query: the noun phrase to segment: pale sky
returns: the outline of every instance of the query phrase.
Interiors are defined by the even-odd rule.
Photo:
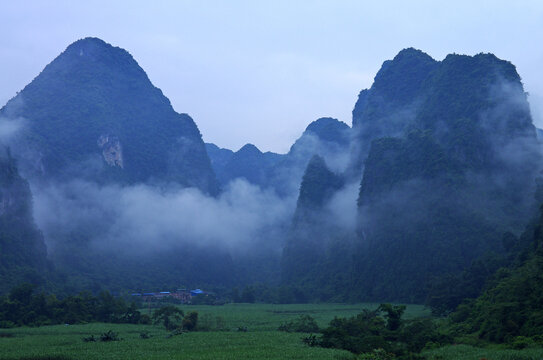
[[[490,52],[515,64],[530,95],[537,125],[543,124],[540,114],[543,107],[543,1],[338,1],[90,1],[16,1],[0,0],[0,106],[10,99],[71,43],[83,37],[94,36],[130,52],[152,81],[171,101],[176,111],[191,114],[198,126],[205,141],[236,150],[246,143],[253,143],[262,150],[284,153],[310,122],[320,117],[330,116],[351,124],[351,112],[360,90],[370,86],[383,61],[393,58],[402,48],[416,47],[440,61],[449,53],[472,54]]]

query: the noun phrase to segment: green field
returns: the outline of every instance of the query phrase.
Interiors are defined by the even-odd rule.
[[[60,325],[29,328],[0,329],[0,359],[40,360],[93,359],[332,359],[351,359],[351,355],[344,351],[305,346],[300,340],[305,334],[278,332],[277,327],[282,323],[294,319],[303,314],[312,315],[322,328],[336,316],[342,317],[355,315],[365,308],[375,309],[378,304],[308,304],[286,305],[262,304],[228,304],[223,306],[182,306],[183,311],[199,311],[199,324],[214,327],[220,324],[223,331],[208,331],[190,332],[168,337],[169,333],[161,326],[95,323],[82,325]],[[543,349],[524,349],[519,351],[496,348],[483,349],[465,345],[455,345],[438,349],[425,351],[423,355],[432,360],[447,360],[451,359],[470,360],[528,360],[543,359]],[[109,330],[117,332],[122,340],[111,342],[84,342],[82,339],[91,335],[97,336]],[[405,318],[429,316],[429,311],[420,305],[408,305]],[[143,339],[139,336],[143,332],[147,332],[151,338]],[[247,332],[238,331],[239,327],[247,328]]]
[[[301,342],[303,334],[278,332],[277,328],[281,323],[294,319],[302,314],[308,314],[315,318],[320,326],[325,326],[335,316],[351,316],[357,314],[364,308],[376,308],[378,304],[360,304],[354,305],[332,304],[310,304],[288,305],[260,304],[229,304],[222,306],[182,306],[183,311],[198,311],[200,322],[204,324],[216,325],[218,316],[225,331],[195,332],[185,333],[168,338],[168,333],[160,326],[112,324],[60,325],[35,328],[26,327],[0,330],[0,359],[179,359],[337,359],[349,354],[345,351],[308,347]],[[109,342],[83,342],[82,338],[92,335],[96,336],[109,330],[118,332],[123,341]],[[430,313],[421,306],[409,305],[405,317],[425,316]],[[152,338],[142,339],[139,334],[144,331],[148,331]],[[238,327],[247,327],[247,332],[238,332]]]

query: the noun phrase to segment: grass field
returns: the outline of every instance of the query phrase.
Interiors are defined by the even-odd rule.
[[[357,314],[364,308],[377,308],[378,304],[360,304],[356,305],[328,304],[278,305],[268,304],[229,304],[222,306],[182,306],[183,311],[198,311],[200,321],[215,321],[218,316],[227,331],[193,332],[167,338],[168,333],[160,326],[113,324],[61,325],[35,328],[26,327],[0,330],[0,359],[127,359],[334,359],[343,358],[350,354],[344,351],[309,347],[300,342],[303,334],[278,332],[277,328],[281,323],[291,320],[302,314],[308,314],[315,318],[320,326],[325,326],[335,316],[351,316]],[[83,342],[82,338],[92,335],[97,336],[109,330],[116,331],[123,340],[114,342]],[[409,305],[405,316],[411,317],[428,315],[428,311],[417,305]],[[142,339],[139,334],[145,331],[152,336],[148,339]],[[247,332],[236,331],[240,327],[247,327]]]
[[[199,322],[216,324],[218,316],[225,331],[194,332],[168,337],[169,333],[161,326],[143,325],[111,324],[62,325],[33,328],[26,327],[10,329],[0,329],[0,359],[23,360],[116,359],[288,359],[352,359],[351,355],[344,351],[305,346],[300,340],[305,334],[280,332],[276,329],[281,323],[294,319],[302,314],[308,314],[315,318],[320,326],[324,327],[336,316],[342,317],[355,315],[365,308],[375,309],[378,304],[310,304],[288,305],[260,304],[228,304],[223,306],[182,306],[183,311],[199,311]],[[543,359],[543,349],[508,350],[497,347],[483,349],[465,345],[454,345],[423,352],[427,359],[432,360],[530,360]],[[84,342],[82,339],[91,335],[97,336],[109,330],[117,332],[122,340],[110,342]],[[405,318],[429,316],[429,311],[418,305],[408,305]],[[143,339],[139,336],[143,332],[147,332],[151,338]],[[247,327],[247,332],[236,331],[241,327]]]

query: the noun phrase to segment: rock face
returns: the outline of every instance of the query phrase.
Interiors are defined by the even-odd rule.
[[[27,182],[20,177],[14,160],[8,151],[3,148],[0,155],[0,294],[5,293],[14,286],[24,281],[33,283],[37,285],[42,285],[46,282],[47,272],[46,249],[42,235],[34,223],[32,212],[32,196]]]
[[[85,38],[72,44],[52,62],[28,85],[0,111],[0,116],[26,119],[24,128],[10,145],[20,161],[21,168],[29,177],[52,178],[86,178],[92,180],[132,183],[153,181],[176,182],[184,186],[196,187],[208,193],[217,193],[218,187],[200,133],[194,122],[188,115],[176,113],[168,100],[159,89],[153,86],[146,74],[127,51],[110,45],[97,38]]]
[[[105,162],[110,166],[117,166],[123,169],[123,163],[122,148],[119,140],[117,137],[109,135],[101,135],[97,142],[98,147],[102,150],[102,155]]]

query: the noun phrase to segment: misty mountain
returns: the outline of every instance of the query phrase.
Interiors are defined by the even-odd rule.
[[[46,67],[39,75],[0,110],[0,117],[12,119],[22,119],[23,126],[10,144],[16,157],[20,159],[21,169],[29,178],[62,179],[82,178],[103,182],[119,182],[129,184],[153,181],[158,182],[174,182],[186,186],[196,187],[207,193],[216,194],[217,184],[199,130],[189,115],[176,113],[167,98],[152,84],[144,71],[127,51],[110,45],[97,38],[85,38],[72,44]]]
[[[283,281],[316,291],[314,297],[327,298],[325,283],[342,282],[343,299],[420,302],[425,299],[428,281],[441,274],[457,274],[488,251],[503,251],[501,239],[504,232],[519,233],[535,211],[535,180],[541,170],[542,160],[525,93],[515,67],[491,54],[480,54],[475,56],[449,55],[441,63],[416,49],[404,49],[392,60],[384,62],[371,88],[361,92],[353,111],[352,141],[350,149],[351,159],[343,177],[348,184],[362,174],[358,196],[351,199],[358,204],[357,230],[350,233],[324,227],[330,211],[314,206],[310,216],[321,220],[311,223],[294,220],[293,227],[299,235],[292,237],[283,257]],[[294,280],[291,274],[303,257],[304,250],[292,256],[294,244],[305,237],[314,243],[306,248],[319,249],[318,271],[307,277],[300,275]],[[323,263],[331,249],[330,244],[346,266],[341,270]],[[309,189],[302,186],[299,200],[306,193],[322,193],[318,185],[308,183]],[[331,176],[322,174],[324,183]]]
[[[333,118],[324,117],[316,120],[308,125],[302,135],[295,142],[291,147],[289,151],[275,167],[271,170],[268,181],[268,185],[276,190],[276,192],[282,195],[298,194],[304,173],[309,162],[315,155],[319,155],[336,172],[343,172],[347,166],[349,159],[349,151],[351,132],[351,128],[345,123]]]
[[[268,181],[267,177],[272,168],[282,159],[283,155],[278,154],[271,152],[262,152],[255,146],[251,144],[247,144],[237,151],[233,153],[231,150],[219,148],[213,144],[205,144],[211,160],[212,166],[216,174],[220,184],[224,187],[231,181],[235,179],[242,178],[253,184],[265,187]]]
[[[442,61],[430,66],[429,59],[411,50],[420,58],[414,65],[418,69],[432,69],[416,75],[426,74],[419,88],[412,90],[418,94],[410,104],[407,98],[402,109],[411,108],[410,116],[404,117],[404,131],[396,137],[386,137],[372,141],[366,161],[358,200],[360,215],[359,249],[356,265],[357,284],[362,297],[396,299],[416,301],[423,298],[424,292],[420,285],[426,283],[429,277],[437,274],[458,272],[488,250],[500,251],[502,234],[506,231],[520,232],[535,209],[535,179],[541,168],[541,158],[528,105],[521,81],[513,65],[490,54],[480,54],[475,56],[449,55]],[[383,70],[394,68],[395,62],[403,62],[399,56]],[[358,122],[371,121],[362,116]]]
[[[349,170],[358,176],[363,167],[363,163],[368,153],[372,140],[380,137],[401,135],[413,120],[429,86],[425,82],[428,77],[438,66],[438,62],[423,52],[412,48],[401,50],[392,60],[385,61],[378,72],[370,89],[362,90],[352,112],[353,139],[352,150],[352,162]]]
[[[176,113],[167,98],[151,83],[146,74],[128,52],[95,38],[87,38],[73,43],[0,110],[0,120],[18,128],[6,140],[34,192],[34,215],[45,237],[49,258],[56,267],[59,283],[68,293],[90,288],[94,292],[102,288],[114,289],[201,284],[228,284],[236,281],[238,275],[225,240],[219,245],[220,234],[203,225],[212,211],[218,212],[232,204],[216,199],[219,188],[199,130],[189,115]],[[33,268],[38,257],[27,242],[39,242],[29,235],[20,245],[25,245],[27,255],[19,255],[16,248],[10,254],[9,261],[1,263],[7,270]],[[38,230],[28,221],[15,229],[32,234]],[[172,230],[186,222],[191,222],[182,231]],[[31,211],[31,200],[20,205]],[[187,220],[191,215],[198,218]]]
[[[0,156],[0,293],[6,292],[14,286],[25,281],[40,285],[45,283],[48,269],[46,248],[42,234],[35,225],[32,213],[32,197],[28,183],[19,174],[15,161],[8,150],[2,149]]]
[[[341,300],[337,295],[342,293],[341,288],[346,281],[338,281],[342,277],[348,277],[352,263],[349,254],[351,249],[351,238],[345,229],[338,223],[333,215],[326,206],[334,195],[345,185],[344,178],[330,170],[324,160],[319,155],[314,155],[309,162],[302,179],[296,210],[283,252],[281,278],[284,283],[303,288],[307,298],[324,301]],[[333,273],[335,277],[329,277]]]
[[[216,145],[212,143],[205,143],[206,150],[210,159],[212,168],[217,176],[217,178],[220,178],[219,174],[230,160],[234,153],[231,149],[221,148]]]
[[[334,166],[332,170],[341,172],[345,170],[349,161],[349,152],[351,129],[348,125],[336,119],[326,117],[317,119],[308,125],[302,134],[294,143],[287,154],[278,154],[271,152],[262,152],[252,144],[247,144],[236,152],[226,149],[219,148],[213,144],[205,144],[217,177],[223,187],[235,178],[243,178],[255,185],[275,190],[280,196],[297,196],[303,175],[310,160],[314,155],[318,155]]]

